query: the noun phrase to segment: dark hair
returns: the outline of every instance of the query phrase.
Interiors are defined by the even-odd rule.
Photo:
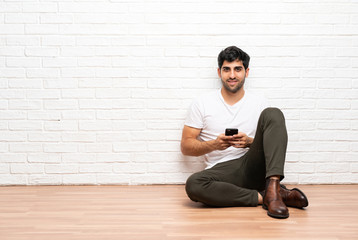
[[[236,60],[242,61],[245,70],[248,68],[250,59],[250,56],[245,52],[239,48],[235,46],[230,46],[220,52],[218,56],[218,65],[221,70],[221,66],[222,67],[224,61],[232,62]]]

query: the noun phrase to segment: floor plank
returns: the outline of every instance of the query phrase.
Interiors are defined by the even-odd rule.
[[[298,187],[308,195],[310,205],[305,210],[290,208],[290,218],[282,220],[268,217],[262,207],[234,208],[210,208],[191,201],[186,197],[183,185],[156,185],[152,186],[18,186],[0,187],[0,240],[27,239],[45,240],[70,239],[167,239],[171,240],[180,239],[206,240],[257,239],[358,239],[358,185],[302,185]]]

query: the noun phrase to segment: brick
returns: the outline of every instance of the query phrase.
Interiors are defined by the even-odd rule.
[[[112,129],[115,131],[129,131],[133,130],[138,131],[145,130],[146,126],[145,122],[143,121],[136,121],[118,120],[114,120],[116,121],[112,121]]]
[[[301,112],[300,110],[300,115],[301,119],[308,120],[314,120],[312,119],[321,120],[330,120],[334,119],[334,112],[333,112],[330,110],[313,110],[302,110]]]
[[[74,165],[66,164],[67,165],[59,164],[52,164],[50,165],[46,165],[45,168],[45,172],[48,174],[64,174],[77,173],[79,172],[79,168],[78,165],[72,164]]]
[[[59,133],[29,133],[28,136],[28,141],[31,142],[57,142],[61,141],[61,134]]]
[[[124,3],[101,3],[91,2],[90,4],[86,4],[78,2],[61,2],[63,3],[59,3],[59,12],[80,13],[117,13],[115,14],[122,13],[126,13],[128,10],[128,4]]]
[[[180,151],[180,142],[178,141],[174,141],[172,142],[154,142],[148,143],[148,151],[151,152],[162,151],[169,152],[173,152]]]
[[[312,151],[316,151],[317,147],[316,145],[319,145],[314,142],[315,141],[309,141],[311,142],[305,141],[307,142],[289,142],[287,150],[289,152],[301,152]]]
[[[26,70],[26,76],[29,78],[55,78],[60,76],[60,71],[57,69],[51,68],[44,69],[46,68],[32,68]]]
[[[24,68],[29,67],[41,67],[41,59],[37,58],[33,58],[29,57],[28,58],[16,57],[11,57],[6,58],[6,66],[11,67],[20,67]]]
[[[337,152],[337,154],[335,156],[335,160],[338,162],[355,162],[358,157],[358,153],[354,152]]]
[[[329,122],[322,122],[318,123],[318,129],[323,129],[340,130],[345,130],[350,129],[350,124],[349,122],[341,121],[337,121],[333,122],[331,121]]]
[[[1,24],[0,29],[0,34],[6,34],[10,35],[13,34],[15,35],[20,34],[24,34],[25,30],[24,29],[24,25],[22,24]]]
[[[27,160],[27,153],[4,153],[0,154],[0,163],[25,163]]]
[[[33,100],[9,100],[9,109],[18,110],[37,110],[41,109],[41,101]]]
[[[88,121],[83,120],[79,121],[79,128],[80,130],[89,131],[108,131],[112,130],[112,125],[111,121],[107,120]]]
[[[26,111],[19,111],[11,110],[7,110],[0,114],[0,119],[3,120],[25,120],[26,118]]]
[[[40,110],[38,111],[27,111],[28,115],[28,119],[31,120],[42,120],[59,121],[61,118],[61,113],[56,111],[46,111]]]
[[[90,99],[82,100],[83,99],[79,100],[79,108],[82,109],[86,110],[91,109],[112,109],[112,104],[114,103],[110,100],[104,99]]]
[[[326,100],[317,100],[317,108],[328,109],[349,109],[350,107],[350,101],[346,100],[328,99],[324,99]]]
[[[112,165],[107,163],[108,164],[81,164],[79,168],[79,172],[82,173],[109,173],[113,172],[112,169]]]
[[[92,163],[96,162],[96,154],[92,153],[63,153],[62,156],[62,162],[65,163],[79,163],[83,162],[88,163]]]
[[[63,119],[68,120],[94,120],[95,118],[95,111],[91,110],[78,110],[80,111],[74,110],[63,110],[65,111],[61,111],[62,120]]]
[[[6,143],[0,143],[0,152],[5,153],[3,152],[8,152],[9,146],[8,145],[10,144]]]
[[[20,69],[12,68],[13,69],[8,68],[0,71],[0,78],[25,78],[26,74],[25,70],[24,69]]]
[[[77,60],[76,58],[66,57],[57,57],[55,58],[42,58],[42,63],[44,67],[72,67],[77,65]]]
[[[9,164],[0,164],[0,174],[10,174],[10,168]]]
[[[37,89],[42,88],[43,84],[43,82],[41,79],[37,79],[31,78],[33,79],[10,79],[8,80],[8,84],[9,88],[20,89]]]
[[[95,142],[96,140],[96,135],[93,133],[62,133],[61,136],[62,134],[61,138],[63,142]]]
[[[148,121],[147,124],[147,129],[162,130],[167,130],[182,129],[183,125],[181,122],[175,121],[170,121],[166,120],[168,121]]]
[[[51,164],[55,163],[59,164],[61,161],[61,157],[59,154],[53,153],[55,154],[47,153],[30,153],[27,158],[29,163],[46,163],[44,164],[51,163]]]
[[[88,185],[86,184],[94,184],[96,181],[96,174],[64,174],[63,177],[63,184],[71,184],[75,185],[82,184]]]
[[[60,14],[44,13],[46,14],[41,14],[40,18],[40,22],[43,24],[59,24],[72,23],[73,21],[73,15],[71,14]]]
[[[323,164],[318,164],[316,167],[316,171],[322,173],[348,173],[350,169],[350,164],[348,163],[341,163],[327,164],[321,163]]]
[[[105,162],[114,163],[127,163],[130,161],[131,157],[131,155],[127,153],[97,153],[96,156],[96,162],[101,163],[107,163]]]
[[[71,110],[78,109],[78,101],[76,100],[64,100],[61,99],[57,100],[48,100],[44,101],[44,109],[51,110]]]
[[[76,144],[68,143],[46,143],[48,144],[43,144],[43,151],[46,153],[71,153],[76,152],[78,151],[78,147]]]
[[[319,174],[315,173],[313,174],[301,174],[299,177],[299,184],[321,184],[325,183],[328,184],[332,183],[332,178],[331,174]]]
[[[165,182],[165,175],[160,173],[156,174],[133,174],[130,176],[131,178],[130,184],[161,184]]]
[[[23,3],[23,6],[22,11],[25,12],[45,13],[52,12],[57,12],[58,6],[57,8],[57,3]]]
[[[98,34],[103,35],[109,35],[113,34],[118,35],[128,34],[128,27],[127,25],[123,25],[120,27],[118,27],[118,24],[60,24],[62,25],[58,25],[58,32],[59,34],[68,35],[73,35],[77,34],[84,35],[94,35]]]
[[[114,88],[108,89],[103,88],[101,89],[96,89],[96,98],[101,99],[110,99],[115,98],[113,99],[119,98],[123,98],[127,99],[130,98],[131,94],[131,92],[127,90],[129,89]]]
[[[77,88],[78,86],[78,80],[73,78],[65,78],[57,79],[53,78],[55,79],[48,79],[44,80],[44,88],[49,89],[60,89]]]
[[[131,115],[131,113],[129,109],[125,109],[121,110],[100,110],[96,111],[96,117],[97,119],[106,120],[129,120]]]
[[[91,57],[95,55],[95,48],[91,46],[84,46],[86,47],[80,46],[75,47],[71,46],[63,46],[62,48],[61,46],[60,56],[69,57]],[[62,41],[58,43],[61,44],[61,43],[66,40],[62,40]],[[67,38],[66,41],[68,41]]]
[[[9,123],[9,130],[14,131],[40,131],[43,129],[43,125],[42,122],[38,121],[31,121],[21,120],[17,120]]]
[[[95,70],[92,68],[62,68],[61,71],[61,76],[67,78],[88,77],[95,77]]]
[[[44,35],[42,36],[41,37],[41,42],[43,46],[61,46],[61,53],[64,46],[71,46],[75,45],[76,41],[76,38],[73,36],[58,36]]]
[[[34,164],[27,164],[13,163],[15,164],[11,164],[10,169],[12,170],[10,170],[12,174],[25,174],[23,173],[29,174],[44,173],[44,165],[42,164],[32,163]]]
[[[59,32],[58,26],[55,27],[51,24],[26,24],[25,27],[25,34],[34,35],[51,35],[58,34]]]
[[[132,88],[137,88],[135,89],[141,88],[145,88],[147,85],[147,81],[142,78],[133,78],[127,79],[123,78],[121,79],[117,79],[113,80],[113,87],[117,87]]]
[[[341,184],[352,184],[352,174],[346,173],[333,173],[332,176],[332,180],[334,183]]]
[[[58,90],[50,90],[46,89],[48,90],[28,90],[26,95],[28,99],[59,99],[60,97],[60,91]]]
[[[78,66],[83,67],[110,67],[112,62],[110,58],[104,57],[99,57],[93,58],[85,57],[87,58],[82,58],[78,59],[78,64]],[[77,63],[75,64],[72,65],[76,65]]]
[[[99,78],[91,79],[81,78],[79,81],[79,82],[78,86],[82,88],[105,88],[112,87],[113,80],[108,78]],[[113,86],[113,87],[117,87],[118,86]]]
[[[122,153],[130,152],[147,151],[147,147],[145,142],[141,141],[143,142],[127,142],[113,143],[113,151],[117,153],[117,152]]]
[[[58,120],[56,121],[46,121],[44,124],[44,129],[48,131],[77,131],[78,129],[78,121],[66,120]]]
[[[80,98],[78,99],[89,98],[94,98],[95,96],[95,90],[93,89],[63,89],[61,92],[61,94],[62,98],[67,99],[74,99]]]
[[[0,177],[0,185],[26,185],[27,183],[27,174],[20,174],[22,175],[16,174],[17,175],[11,174],[1,174]]]
[[[8,13],[6,14],[5,15],[5,23],[9,23],[14,24],[19,23],[30,24],[39,23],[38,18],[38,14],[34,13]]]
[[[99,184],[103,184],[108,185],[106,184],[122,185],[126,185],[130,184],[130,175],[126,174],[98,174],[97,177],[97,183]]]
[[[79,146],[79,150],[80,152],[91,153],[107,153],[112,151],[112,144],[110,143],[85,143],[87,144],[82,144]]]
[[[42,175],[32,174],[28,179],[28,184],[31,185],[61,185],[62,183],[62,176],[54,176],[53,174],[49,175]]]
[[[322,142],[317,145],[317,149],[318,151],[329,152],[327,151],[334,152],[345,152],[349,151],[349,145],[346,144],[348,143],[340,142]]]

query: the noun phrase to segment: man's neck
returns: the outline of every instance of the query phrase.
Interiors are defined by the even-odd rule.
[[[243,88],[241,88],[238,92],[234,93],[227,91],[223,86],[221,89],[221,93],[224,100],[227,104],[232,106],[233,105],[240,101],[244,96],[245,92]]]

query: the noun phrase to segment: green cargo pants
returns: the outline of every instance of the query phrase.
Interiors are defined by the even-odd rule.
[[[258,191],[264,190],[266,178],[275,175],[281,176],[281,181],[284,177],[284,166],[288,139],[284,116],[280,109],[274,108],[266,108],[260,115],[254,140],[248,152],[240,158],[217,164],[211,168],[195,173],[189,177],[186,183],[186,191],[189,198],[194,201],[203,203],[210,206],[224,207],[237,206],[258,206]]]

